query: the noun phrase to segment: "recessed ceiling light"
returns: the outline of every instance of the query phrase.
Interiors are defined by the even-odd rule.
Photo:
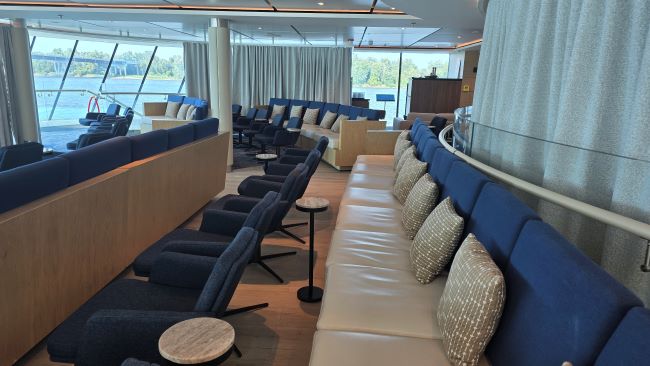
[[[460,35],[457,36],[458,39],[462,39],[464,37]]]
[[[258,27],[258,30],[262,30],[263,28],[262,27]]]
[[[401,27],[402,31],[403,30],[407,29],[405,27]]]
[[[396,8],[395,7],[391,7],[391,10],[396,10]]]
[[[317,4],[320,6],[324,6],[325,5],[324,2],[318,2]]]

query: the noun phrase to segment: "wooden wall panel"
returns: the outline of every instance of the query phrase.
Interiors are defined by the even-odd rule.
[[[411,82],[411,89],[410,112],[431,113],[447,113],[452,112],[458,108],[461,90],[461,80],[457,79],[422,79],[414,78]]]
[[[136,255],[160,237],[183,223],[225,187],[226,161],[230,132],[198,141],[147,159],[130,164],[0,215],[0,365],[10,365],[40,341],[77,308],[129,266]]]

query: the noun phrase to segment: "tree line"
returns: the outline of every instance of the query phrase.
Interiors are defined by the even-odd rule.
[[[358,54],[353,54],[352,71],[353,85],[358,87],[392,88],[397,86],[399,74],[399,58],[392,58],[384,57],[380,58],[372,57],[362,57]],[[432,67],[437,67],[437,75],[443,78],[447,76],[448,68],[448,60],[434,59],[433,57],[426,66],[418,65],[411,59],[404,57],[402,63],[402,75],[401,82],[402,86],[406,86],[411,78],[418,77],[427,76],[431,74]]]

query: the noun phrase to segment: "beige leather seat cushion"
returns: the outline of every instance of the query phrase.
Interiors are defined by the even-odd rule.
[[[372,164],[393,166],[393,155],[359,155],[357,158],[357,162],[360,163]]]
[[[397,366],[401,365],[410,366],[450,366],[441,341],[404,337],[340,331],[319,331],[314,334],[313,346],[311,355],[310,366]],[[480,366],[490,365],[483,356],[479,362]]]
[[[350,205],[354,205],[378,207],[383,207],[399,209],[401,210],[403,206],[395,197],[390,189],[378,189],[355,187],[348,187],[344,193],[340,204],[341,206]]]
[[[306,124],[302,126],[301,135],[308,138],[316,141],[320,139],[320,137],[325,136],[329,137],[329,142],[328,147],[335,149],[339,149],[339,134],[331,131],[332,130],[322,128],[318,126],[314,125],[308,125]]]
[[[343,229],[396,234],[403,236],[404,238],[408,238],[404,230],[401,222],[402,208],[373,207],[369,206],[347,205],[340,205],[336,226],[336,229]]]
[[[362,163],[356,162],[352,169],[352,173],[356,173],[372,175],[392,176],[396,175],[392,165],[388,166],[389,165],[374,164],[366,163]]]
[[[351,230],[335,230],[332,236],[329,252],[326,263],[326,268],[336,264],[343,265],[353,265],[392,269],[407,271],[411,271],[411,266],[409,256],[411,241],[397,234],[381,233]]]
[[[354,172],[350,174],[348,181],[348,187],[357,187],[379,189],[392,189],[394,182],[394,176],[389,176],[373,175]]]
[[[423,285],[417,282],[413,273],[409,271],[360,266],[340,265],[331,265],[327,271],[325,293],[317,326],[317,330],[336,330],[372,333],[433,339],[441,339],[442,335],[436,317],[437,310],[446,280],[446,276],[439,277],[429,284]]]

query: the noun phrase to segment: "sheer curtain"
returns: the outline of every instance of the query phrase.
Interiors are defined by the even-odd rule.
[[[475,134],[472,154],[496,167],[561,193],[645,222],[650,221],[650,86],[650,2],[643,0],[610,0],[598,2],[587,0],[528,1],[510,0],[491,0],[488,9],[474,100],[473,119],[481,124],[518,134],[517,136],[481,128]],[[638,294],[650,305],[650,275],[639,270],[646,245],[641,239],[544,202],[529,200],[544,218],[580,247],[588,255]],[[550,141],[557,144],[537,142],[530,138]]]
[[[199,98],[210,101],[209,65],[208,43],[183,42],[184,54],[184,62],[187,96]]]
[[[295,47],[240,45],[234,45],[233,50],[233,103],[241,104],[245,107],[267,103],[272,97],[295,99],[312,100],[346,104],[350,104],[351,92],[351,49],[340,47]]]

